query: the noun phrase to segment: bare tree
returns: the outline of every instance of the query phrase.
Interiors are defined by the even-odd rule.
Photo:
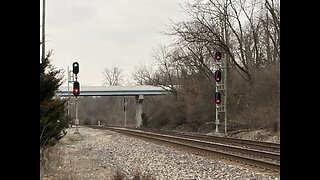
[[[252,70],[262,68],[269,62],[274,61],[279,62],[280,56],[279,40],[280,34],[280,4],[274,0],[269,0],[233,1],[209,0],[208,2],[202,1],[198,1],[194,3],[187,3],[184,10],[191,16],[191,20],[186,22],[172,23],[171,30],[168,34],[178,37],[176,44],[184,49],[188,49],[192,46],[207,47],[201,51],[204,54],[212,55],[212,51],[221,50],[230,57],[229,64],[235,67],[244,78],[249,82],[253,81],[252,74]],[[195,58],[192,64],[203,64],[202,58]],[[272,58],[270,54],[273,54]]]
[[[271,123],[267,119],[279,119],[278,105],[279,103],[279,76],[280,54],[280,4],[278,0],[249,0],[251,1],[239,0],[234,1],[228,0],[210,0],[206,1],[200,0],[193,3],[186,3],[185,11],[190,15],[191,19],[185,22],[172,22],[170,31],[165,34],[175,36],[175,40],[170,46],[158,48],[153,55],[153,59],[157,61],[157,66],[153,66],[152,68],[140,67],[135,75],[136,80],[140,80],[139,83],[147,83],[155,85],[164,85],[169,88],[173,85],[179,85],[179,89],[174,89],[177,95],[175,101],[176,108],[180,109],[180,119],[186,119],[186,122],[196,119],[203,119],[212,117],[213,113],[211,108],[204,111],[199,111],[199,108],[203,109],[212,105],[208,99],[213,99],[213,95],[215,83],[212,77],[215,70],[213,64],[213,55],[215,50],[223,51],[228,58],[228,82],[229,90],[228,106],[231,112],[229,118],[236,120],[247,119],[251,119],[249,124],[256,122]]]
[[[171,54],[171,53],[168,48],[164,45],[160,45],[157,49],[155,49],[152,56],[153,60],[157,61],[158,68],[154,74],[154,82],[157,84],[165,87],[175,94],[177,93],[176,86],[177,84],[178,86],[178,78],[179,74],[178,71],[179,71],[177,66],[172,59]]]
[[[152,58],[156,64],[155,66],[149,65],[151,66],[141,65],[140,66],[135,68],[135,72],[132,75],[137,84],[142,85],[150,85],[161,86],[166,88],[170,91],[175,94],[177,93],[177,89],[176,88],[179,83],[178,82],[178,78],[180,70],[176,63],[173,60],[172,53],[166,46],[162,45],[161,44],[158,48],[154,49],[152,56]]]
[[[103,83],[103,85],[110,86],[117,86],[122,84],[123,80],[123,70],[118,67],[114,66],[111,68],[105,68],[104,72],[103,73],[105,77],[105,79]]]
[[[154,70],[152,67],[153,66],[148,66],[144,64],[140,64],[140,65],[135,67],[135,71],[132,74],[133,80],[139,85],[157,85],[154,82],[153,78]]]

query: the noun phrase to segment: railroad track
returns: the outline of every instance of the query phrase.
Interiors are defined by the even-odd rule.
[[[112,130],[117,132],[159,141],[185,147],[192,150],[212,156],[212,155],[220,157],[248,165],[278,172],[280,172],[280,145],[278,148],[278,144],[272,143],[260,142],[230,138],[210,136],[195,134],[187,133],[189,134],[181,133],[165,132],[157,133],[125,128],[115,127],[93,126],[89,127],[95,128]]]
[[[181,137],[184,137],[189,138],[217,143],[227,144],[241,147],[246,148],[264,151],[274,152],[276,153],[280,153],[280,144],[278,143],[266,142],[262,141],[258,141],[242,139],[233,138],[227,137],[213,136],[201,134],[191,133],[184,133],[168,131],[149,131],[147,132],[152,132],[164,134],[169,134]]]

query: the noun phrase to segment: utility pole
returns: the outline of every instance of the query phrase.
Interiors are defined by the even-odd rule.
[[[69,105],[70,107],[69,103],[70,104],[69,100],[70,102],[70,94],[69,87],[70,79],[69,66],[67,68],[68,81],[67,86],[68,84],[67,88],[68,86],[68,93],[67,108],[67,113],[68,117],[70,114]]]
[[[227,74],[228,66],[229,56],[227,52],[225,54],[226,57],[225,58],[224,81],[224,107],[225,115],[224,113],[225,129],[225,134],[227,134]],[[225,2],[224,13],[224,37],[225,43],[228,49],[229,46],[229,42],[228,44],[229,39],[228,39],[227,22],[227,0]]]
[[[42,16],[42,59],[41,57],[42,62],[44,61],[45,57],[45,0],[43,0]]]

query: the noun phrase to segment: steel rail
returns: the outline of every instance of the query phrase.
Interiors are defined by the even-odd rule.
[[[233,146],[214,143],[190,138],[182,137],[177,137],[172,135],[160,134],[150,132],[146,132],[137,130],[129,129],[114,127],[92,127],[94,128],[107,129],[121,133],[152,139],[158,140],[164,142],[172,143],[178,145],[190,148],[194,150],[201,151],[207,154],[213,154],[217,156],[229,159],[246,164],[257,166],[263,168],[268,169],[279,172],[280,170],[280,154],[276,153],[261,151],[249,149]],[[266,160],[260,157],[268,158],[272,160]],[[247,155],[241,155],[238,153],[243,153]],[[251,155],[257,156],[254,159]],[[230,152],[238,152],[236,154]]]

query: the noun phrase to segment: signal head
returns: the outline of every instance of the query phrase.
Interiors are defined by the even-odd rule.
[[[221,70],[216,70],[214,76],[215,76],[215,80],[216,82],[220,82],[222,78],[222,74]]]
[[[78,95],[79,97],[80,91],[80,83],[77,81],[76,80],[73,84],[73,95],[77,97]]]
[[[73,72],[74,74],[78,74],[79,72],[79,63],[78,62],[74,62],[72,66],[73,68]]]
[[[222,55],[220,51],[216,51],[214,57],[216,61],[220,61],[222,57]]]
[[[216,92],[215,95],[215,103],[217,104],[221,104],[221,93],[220,92]]]

